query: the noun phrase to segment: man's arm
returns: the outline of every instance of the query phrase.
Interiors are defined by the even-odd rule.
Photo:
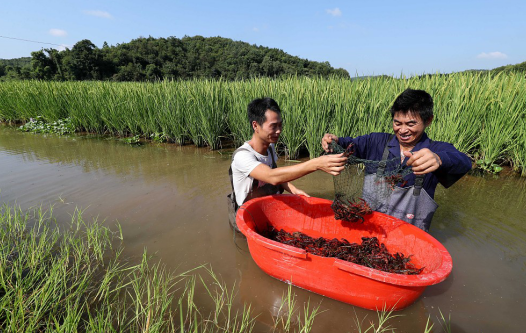
[[[472,166],[469,157],[459,151],[452,144],[443,143],[441,147],[438,147],[436,152],[434,152],[429,149],[425,148],[418,151],[413,154],[409,152],[404,152],[404,155],[409,158],[407,165],[412,167],[412,169],[415,175],[434,172],[442,185],[447,188],[454,184],[458,180],[470,170]]]
[[[344,166],[347,161],[347,157],[344,157],[343,154],[336,154],[334,155],[324,155],[299,164],[272,169],[264,164],[260,164],[253,169],[250,173],[250,176],[261,181],[275,185],[286,183],[292,181],[315,171],[320,170],[335,176],[339,174],[344,168]]]

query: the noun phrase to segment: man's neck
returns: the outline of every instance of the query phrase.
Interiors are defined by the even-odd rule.
[[[267,152],[269,145],[268,143],[264,142],[253,136],[251,140],[248,142],[251,147],[257,152],[260,154],[265,155],[267,155]]]

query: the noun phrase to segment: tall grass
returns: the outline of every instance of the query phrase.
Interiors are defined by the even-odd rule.
[[[160,263],[152,263],[152,259],[145,253],[138,264],[132,265],[122,257],[122,250],[117,241],[122,238],[122,233],[114,233],[97,222],[85,223],[79,210],[74,214],[70,226],[60,229],[55,223],[51,213],[38,209],[23,213],[20,209],[4,205],[0,209],[0,332],[177,332],[253,332],[256,315],[248,304],[239,310],[235,308],[235,288],[229,288],[206,265],[178,274],[169,271]],[[304,313],[294,312],[307,319],[289,327],[290,331],[310,332],[317,309],[304,308]],[[207,304],[197,304],[194,295],[198,287],[196,281],[200,283],[210,298]]]
[[[327,131],[340,136],[354,136],[383,131],[391,132],[389,108],[398,94],[406,88],[425,89],[435,98],[435,120],[428,129],[431,139],[453,143],[460,151],[468,154],[484,168],[497,163],[508,162],[525,175],[524,123],[526,116],[526,79],[523,75],[507,74],[494,75],[459,73],[448,75],[439,75],[396,79],[389,77],[349,80],[338,78],[327,79],[319,78],[293,77],[275,80],[266,78],[232,82],[201,80],[148,83],[70,82],[44,82],[32,81],[0,82],[0,121],[24,121],[40,116],[49,121],[69,117],[79,129],[100,133],[108,133],[122,136],[133,135],[148,136],[160,132],[181,145],[189,141],[198,146],[206,145],[213,149],[220,148],[225,138],[230,138],[237,146],[249,139],[252,133],[246,114],[247,105],[253,98],[268,96],[277,100],[283,112],[284,128],[279,146],[288,158],[296,158],[303,149],[312,157],[319,156],[321,136]]]

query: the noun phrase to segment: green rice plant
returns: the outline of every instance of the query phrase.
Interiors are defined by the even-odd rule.
[[[304,144],[306,138],[305,125],[305,111],[307,107],[306,101],[310,93],[303,79],[289,78],[273,81],[272,84],[276,85],[277,90],[274,98],[280,106],[282,112],[283,126],[283,130],[280,136],[280,140],[283,144],[286,158],[291,159],[297,159],[300,149]]]
[[[276,96],[277,86],[276,81],[268,78],[253,78],[253,79],[242,81],[237,81],[225,83],[224,88],[226,90],[225,94],[227,114],[227,129],[230,136],[236,146],[239,146],[250,139],[253,133],[252,127],[248,120],[247,108],[249,103],[256,98],[261,98],[270,97],[276,99],[281,108],[283,109],[280,102]]]
[[[216,81],[204,80],[198,81],[194,80],[183,83],[184,90],[187,95],[184,111],[184,118],[189,135],[195,146],[202,146],[206,143],[210,148],[215,149],[219,148],[220,144],[220,137],[225,135],[226,125],[226,103],[222,91],[223,81]]]
[[[67,117],[66,102],[65,96],[60,93],[60,90],[55,89],[56,85],[54,82],[40,81],[15,81],[11,83],[3,83],[1,86],[10,87],[9,91],[3,91],[0,95],[7,94],[0,98],[1,103],[6,105],[6,109],[16,113],[17,120],[26,121],[39,115],[46,121],[50,122]]]
[[[144,253],[139,263],[132,265],[122,258],[122,248],[114,241],[122,238],[122,233],[116,234],[96,221],[86,224],[79,209],[74,213],[70,225],[60,228],[53,218],[52,211],[46,212],[39,209],[24,213],[19,209],[5,205],[0,208],[0,293],[0,330],[4,331],[125,332],[253,332],[256,317],[248,304],[236,310],[235,301],[235,288],[229,289],[207,265],[176,274],[168,271],[160,262],[152,263],[153,258]],[[204,270],[205,275],[197,274],[210,298],[213,310],[208,313],[195,300],[196,270]],[[301,331],[309,332],[316,310],[305,316],[306,323]]]
[[[435,116],[432,124],[428,129],[430,136],[436,140],[448,142],[452,144],[461,151],[466,153],[471,152],[476,148],[478,136],[481,130],[482,121],[473,121],[473,119],[482,119],[484,113],[484,109],[481,105],[485,99],[485,94],[484,89],[487,83],[486,80],[490,78],[485,76],[455,74],[441,80],[437,79],[433,89],[429,92],[434,96],[435,105],[434,110]]]
[[[478,165],[481,169],[492,172],[497,172],[496,163],[500,160],[506,159],[510,155],[509,152],[514,146],[514,141],[517,136],[517,125],[521,119],[524,102],[523,98],[525,97],[524,90],[516,86],[515,75],[508,76],[499,80],[497,74],[497,79],[492,81],[493,88],[491,96],[488,102],[485,106],[485,111],[482,129],[479,135],[479,151],[476,157]]]
[[[154,83],[146,83],[134,84],[126,83],[124,95],[122,98],[126,100],[125,106],[128,113],[127,121],[131,134],[140,134],[146,136],[148,136],[161,130],[158,113],[163,108],[163,98],[167,95],[165,89],[165,85]]]
[[[107,130],[104,122],[107,122],[106,115],[103,117],[100,109],[113,108],[113,103],[109,102],[112,96],[108,86],[105,91],[102,83],[90,82],[68,82],[57,86],[57,89],[62,88],[63,93],[67,94],[67,109],[74,125],[78,128],[86,131],[100,134],[104,134]],[[102,88],[103,92],[99,92]],[[119,128],[124,131],[122,127]]]
[[[121,136],[164,137],[181,144],[190,139],[197,146],[208,146],[213,149],[221,148],[222,139],[228,137],[238,146],[250,138],[252,132],[246,116],[247,104],[256,97],[272,97],[281,105],[284,126],[277,152],[285,152],[287,158],[296,158],[302,150],[307,150],[311,158],[321,153],[320,140],[325,132],[354,137],[374,132],[392,132],[389,109],[397,95],[407,87],[429,91],[435,102],[435,120],[427,130],[432,139],[449,142],[478,161],[479,169],[496,171],[507,162],[524,175],[525,162],[523,125],[526,109],[526,77],[514,74],[501,74],[494,76],[483,74],[461,73],[444,75],[438,74],[399,79],[390,77],[360,79],[288,77],[279,79],[259,78],[235,82],[200,80],[147,83],[17,81],[0,82],[0,119],[7,122],[27,121],[40,115],[48,123],[69,117],[75,128],[101,134],[115,134]]]
[[[390,116],[388,112],[390,105],[398,93],[390,87],[390,79],[367,79],[365,80],[347,81],[347,84],[340,85],[341,91],[338,95],[339,100],[336,104],[334,115],[330,128],[330,132],[338,136],[349,136],[354,137],[371,133],[371,132],[390,131]]]
[[[254,81],[250,81],[250,86],[247,82],[237,81],[225,86],[227,87],[227,100],[228,104],[227,111],[227,123],[231,138],[236,146],[240,146],[251,138],[253,131],[248,121],[247,106],[254,98],[258,98],[254,94],[255,91],[254,86]]]
[[[187,129],[185,117],[187,104],[187,95],[183,83],[177,82],[173,82],[164,81],[166,82],[156,84],[161,85],[161,89],[159,89],[157,99],[158,106],[156,109],[157,120],[163,133],[167,135],[170,139],[179,144],[184,144],[187,137],[189,137],[189,133]]]
[[[313,329],[314,318],[324,311],[320,311],[321,303],[311,309],[310,305],[310,301],[304,304],[301,312],[297,308],[297,302],[295,293],[292,290],[292,285],[288,284],[287,292],[282,294],[280,305],[277,311],[277,315],[273,319],[274,323],[272,329],[274,331],[280,331],[289,332],[291,331],[303,333],[308,333]]]
[[[202,131],[202,137],[205,143],[212,149],[216,149],[220,148],[220,138],[225,137],[226,133],[227,104],[224,91],[225,82],[220,80],[218,81],[205,81],[198,84],[197,99],[193,101],[198,111],[198,122],[196,123]]]
[[[446,333],[450,333],[452,332],[451,323],[451,316],[449,315],[447,319],[444,316],[440,309],[439,310],[441,318],[441,322],[440,322],[443,329]]]
[[[526,108],[524,108],[524,111],[518,121],[517,131],[517,135],[515,139],[515,146],[514,146],[512,159],[513,167],[516,172],[520,172],[521,176],[526,177]]]
[[[378,327],[374,322],[370,321],[370,326],[366,328],[362,326],[367,316],[366,316],[360,320],[355,311],[355,316],[354,321],[357,329],[359,333],[365,333],[369,332],[376,333],[382,333],[390,331],[393,332],[394,328],[387,323],[395,317],[402,316],[400,315],[393,315],[393,310],[387,311],[387,308],[382,310],[377,310]]]
[[[238,311],[234,311],[233,307],[236,294],[235,290],[229,290],[227,287],[210,268],[206,267],[207,277],[212,278],[211,282],[205,282],[205,279],[201,275],[199,277],[202,283],[214,305],[214,309],[211,313],[208,322],[211,327],[209,329],[213,331],[218,330],[224,332],[250,332],[253,330],[255,323],[255,319],[250,306],[245,305],[242,312]]]
[[[16,110],[14,106],[14,100],[12,97],[12,92],[15,87],[13,83],[0,82],[0,121],[12,122],[22,120],[18,116]]]
[[[329,129],[329,122],[333,113],[334,105],[332,101],[335,100],[334,91],[337,87],[334,83],[338,81],[319,78],[314,79],[305,78],[304,83],[308,88],[309,92],[304,95],[305,99],[303,102],[304,107],[303,114],[304,114],[305,132],[309,134],[305,136],[305,145],[309,153],[310,158],[318,157],[322,151],[320,142],[322,137]]]

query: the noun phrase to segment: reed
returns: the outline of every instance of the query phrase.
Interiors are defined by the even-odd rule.
[[[153,83],[69,82],[51,82],[29,81],[0,82],[0,120],[11,122],[24,121],[40,116],[50,122],[69,117],[77,129],[104,134],[143,136],[162,135],[181,145],[189,140],[195,145],[219,149],[227,137],[238,146],[250,138],[252,132],[246,113],[247,104],[254,98],[267,96],[276,99],[281,106],[284,128],[278,147],[290,159],[297,158],[303,150],[312,158],[321,153],[320,140],[325,132],[352,137],[373,132],[391,132],[391,119],[388,111],[393,101],[400,92],[409,87],[428,91],[435,99],[435,115],[433,123],[427,130],[432,139],[449,142],[468,155],[483,169],[491,171],[499,164],[508,163],[524,175],[526,163],[524,124],[526,116],[526,77],[516,74],[501,74],[494,76],[483,74],[457,73],[448,75],[438,75],[395,79],[390,77],[359,79],[293,77],[278,79],[264,78],[230,82],[219,80],[168,81]]]

